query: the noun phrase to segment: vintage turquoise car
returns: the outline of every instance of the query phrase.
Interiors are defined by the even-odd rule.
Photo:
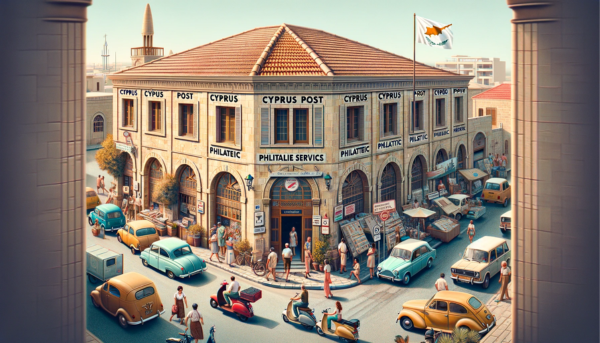
[[[140,255],[144,266],[150,266],[166,273],[170,279],[174,279],[175,277],[184,278],[201,273],[207,269],[205,261],[193,253],[191,248],[186,242],[176,238],[169,238],[152,243],[150,247],[145,249]]]
[[[410,282],[411,277],[425,268],[431,268],[436,257],[436,250],[431,247],[428,243],[420,240],[413,239],[409,239],[396,245],[393,249],[389,257],[378,265],[376,274],[378,278],[384,278],[393,281],[401,281],[406,285]]]
[[[124,215],[119,207],[113,204],[101,204],[103,205],[96,206],[94,210],[88,214],[88,222],[90,225],[94,225],[96,218],[102,228],[103,227],[105,232],[116,231],[124,227],[126,220]]]

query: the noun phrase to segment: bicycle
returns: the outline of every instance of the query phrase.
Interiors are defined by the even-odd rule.
[[[266,275],[267,271],[266,263],[262,259],[258,259],[257,255],[258,256],[262,256],[262,253],[258,252],[254,254],[250,251],[251,252],[247,252],[239,253],[236,261],[240,266],[244,264],[252,268],[252,271],[258,276],[262,277]]]

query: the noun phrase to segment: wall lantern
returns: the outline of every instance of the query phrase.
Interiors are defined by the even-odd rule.
[[[252,186],[254,178],[251,174],[248,174],[248,175],[245,180],[246,180],[246,182],[248,190],[249,191],[253,189],[253,186]]]
[[[324,177],[326,188],[328,190],[330,189],[332,177],[331,177],[328,172]]]

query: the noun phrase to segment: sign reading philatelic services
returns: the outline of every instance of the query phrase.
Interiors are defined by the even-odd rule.
[[[137,96],[138,94],[138,90],[122,89],[120,89],[119,92],[120,95]]]
[[[403,146],[402,145],[402,138],[398,138],[398,139],[389,140],[381,142],[378,142],[377,147],[377,151],[389,149],[399,147]]]
[[[434,138],[441,137],[448,135],[449,135],[450,131],[449,129],[443,129],[445,130],[435,131],[434,134]]]
[[[397,92],[386,92],[378,93],[378,99],[381,100],[402,99],[401,98],[402,94],[403,93],[399,91]]]
[[[449,94],[449,90],[447,89],[434,89],[434,96],[438,96],[447,95]]]
[[[212,102],[220,102],[233,103],[237,103],[239,100],[239,96],[236,94],[210,94],[208,99]]]
[[[370,145],[366,144],[368,145],[364,145],[356,147],[345,149],[339,151],[339,156],[340,160],[343,160],[357,157],[365,155],[368,155],[370,152]]]
[[[458,88],[453,89],[453,94],[466,94],[467,90],[466,88]]]
[[[373,214],[377,214],[382,212],[384,211],[395,210],[396,208],[396,204],[395,200],[387,200],[389,201],[384,201],[376,203],[373,206]]]
[[[164,98],[164,93],[163,91],[149,90],[145,90],[144,92],[143,90],[143,95],[146,97],[160,98]]]
[[[350,95],[345,95],[344,98],[343,97],[345,103],[352,103],[359,102],[363,102],[368,100],[368,94],[354,94]]]
[[[262,103],[267,104],[323,104],[323,100],[324,96],[309,96],[287,95],[266,95],[262,97]]]
[[[458,133],[461,132],[466,131],[466,128],[463,124],[462,126],[454,127],[453,131],[454,133]]]
[[[222,157],[226,157],[236,159],[241,159],[241,151],[230,149],[225,148],[217,147],[211,145],[209,148],[209,154],[216,156]]]
[[[326,163],[326,154],[322,153],[298,153],[276,154],[262,154],[258,153],[256,159],[258,164],[273,163],[313,163]]]
[[[409,142],[412,143],[424,142],[428,140],[428,134],[427,133],[423,133],[419,134],[409,135]]]

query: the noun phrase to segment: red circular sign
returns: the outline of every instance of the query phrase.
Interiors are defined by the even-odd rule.
[[[379,214],[379,218],[383,221],[387,221],[390,217],[390,215],[388,211],[384,211]]]

